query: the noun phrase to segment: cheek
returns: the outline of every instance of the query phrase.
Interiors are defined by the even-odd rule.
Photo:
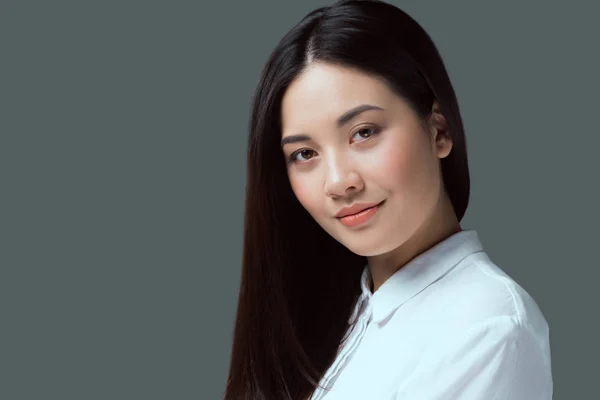
[[[292,189],[296,197],[303,207],[311,214],[318,213],[322,202],[319,196],[319,189],[316,182],[314,180],[307,176],[298,177],[290,174],[289,178]]]
[[[436,178],[434,166],[431,159],[432,155],[428,152],[423,143],[416,141],[409,142],[401,141],[382,147],[382,151],[375,158],[377,165],[373,170],[377,176],[377,180],[383,188],[391,192],[395,195],[405,197],[422,197],[423,193],[429,191]]]
[[[411,150],[406,148],[401,143],[395,143],[384,147],[374,159],[376,164],[372,170],[376,180],[382,188],[390,191],[395,192],[404,187],[410,186],[411,182],[414,178],[414,156]]]

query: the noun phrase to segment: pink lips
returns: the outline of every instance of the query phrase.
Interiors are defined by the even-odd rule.
[[[341,223],[349,227],[355,227],[367,222],[374,216],[383,202],[378,203],[364,204],[356,204],[350,207],[344,208],[337,213],[336,215],[340,220]]]

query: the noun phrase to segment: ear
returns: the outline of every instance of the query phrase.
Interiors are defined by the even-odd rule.
[[[431,115],[428,122],[429,122],[430,131],[432,135],[432,143],[434,147],[433,149],[437,157],[441,159],[447,157],[450,153],[453,145],[451,136],[448,127],[446,119],[440,109],[437,99],[435,99],[432,108]]]

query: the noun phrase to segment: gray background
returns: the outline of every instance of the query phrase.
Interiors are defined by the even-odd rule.
[[[240,273],[245,175],[245,156],[250,100],[264,62],[282,35],[314,7],[332,4],[328,1],[180,2],[174,1],[3,2],[0,7],[1,258],[0,271],[0,399],[221,399],[227,374]],[[599,82],[597,7],[587,1],[552,3],[541,1],[488,2],[440,1],[393,1],[423,25],[440,49],[457,92],[466,127],[472,179],[472,199],[462,227],[477,229],[490,256],[537,300],[550,325],[556,400],[596,398],[599,348],[597,231],[599,198],[597,173]]]

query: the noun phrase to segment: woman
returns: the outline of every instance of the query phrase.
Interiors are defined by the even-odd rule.
[[[475,230],[462,230],[460,223],[469,202],[469,175],[464,132],[456,96],[437,49],[423,29],[403,11],[381,1],[346,0],[311,12],[283,38],[266,63],[254,98],[250,126],[243,268],[226,399],[512,399],[552,399],[552,384],[548,325],[533,298],[488,258]]]

